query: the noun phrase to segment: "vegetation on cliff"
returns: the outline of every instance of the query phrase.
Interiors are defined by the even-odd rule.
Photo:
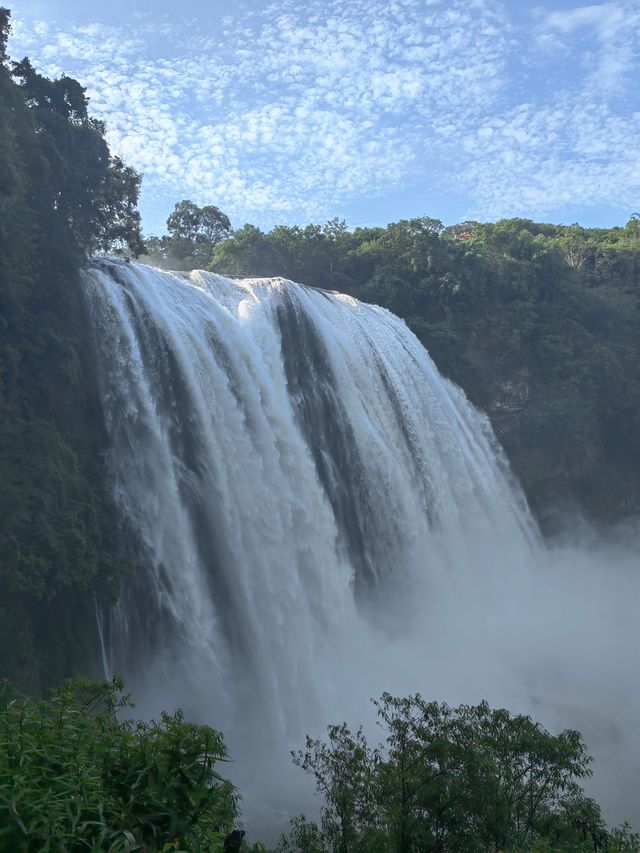
[[[79,286],[78,270],[83,259],[98,249],[127,245],[132,252],[141,248],[137,202],[140,177],[110,154],[104,138],[104,125],[90,117],[84,88],[66,76],[52,82],[38,74],[27,59],[11,64],[6,54],[10,13],[0,9],[0,486],[0,672],[33,691],[97,662],[94,599],[104,601],[115,593],[122,564],[117,553],[116,518],[102,465],[102,427],[92,365],[92,352]]]
[[[229,218],[214,205],[199,207],[190,200],[183,200],[175,205],[174,209],[166,221],[168,234],[160,238],[151,236],[144,243],[144,252],[153,256],[158,266],[179,269],[207,268],[211,263],[215,247],[223,240],[229,237],[232,230]]]

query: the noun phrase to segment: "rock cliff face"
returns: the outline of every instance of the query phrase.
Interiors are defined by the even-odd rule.
[[[493,384],[489,392],[490,401],[487,410],[496,434],[503,444],[508,444],[511,437],[516,436],[521,428],[521,422],[526,413],[530,392],[530,379],[528,371],[525,367],[511,378]]]
[[[633,426],[639,414],[633,385],[626,385],[619,365],[609,381],[608,372],[612,359],[611,351],[602,346],[602,361],[597,355],[594,343],[584,331],[581,353],[560,348],[556,339],[545,350],[537,339],[545,336],[544,326],[535,327],[533,342],[525,348],[517,333],[515,316],[510,318],[502,306],[485,305],[477,317],[447,319],[447,324],[452,330],[453,345],[440,331],[442,323],[415,324],[440,370],[461,386],[471,401],[486,412],[535,513],[545,530],[549,520],[567,511],[583,513],[599,523],[607,523],[640,512],[640,482],[636,474],[640,457],[634,447]],[[627,351],[627,370],[632,374],[633,362],[628,341],[619,348]],[[498,344],[510,335],[513,339],[508,348]]]
[[[554,523],[558,513],[571,512],[585,513],[597,522],[612,522],[640,511],[640,487],[631,474],[626,477],[606,452],[607,444],[599,433],[592,436],[579,431],[575,434],[563,430],[569,404],[558,411],[557,422],[553,424],[553,413],[548,411],[555,389],[548,389],[533,380],[529,368],[525,366],[489,384],[487,395],[481,399],[495,432],[505,450],[515,474],[521,483],[544,531]],[[480,369],[484,376],[491,375],[485,362]],[[540,435],[543,430],[551,436]]]

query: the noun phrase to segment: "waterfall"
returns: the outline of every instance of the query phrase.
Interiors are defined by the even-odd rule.
[[[568,690],[576,703],[591,695],[582,675],[590,638],[565,606],[575,592],[577,564],[565,549],[551,560],[485,416],[472,407],[461,391],[441,376],[424,348],[401,320],[382,308],[280,279],[233,280],[209,273],[172,274],[139,265],[99,260],[84,275],[96,346],[98,377],[109,444],[109,466],[123,523],[135,544],[137,567],[110,619],[107,642],[111,665],[157,692],[160,703],[190,705],[202,719],[233,733],[240,718],[252,720],[242,735],[256,745],[259,725],[290,742],[311,730],[315,712],[321,726],[350,714],[358,691],[361,705],[383,689],[417,692],[448,701],[495,700],[561,717]],[[612,655],[629,642],[633,617],[626,598],[636,589],[623,571],[620,597],[603,596],[604,585],[585,569],[578,585],[587,585],[589,606],[622,625],[612,642]],[[556,602],[547,608],[541,588]]]

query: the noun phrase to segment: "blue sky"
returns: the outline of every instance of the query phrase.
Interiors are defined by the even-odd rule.
[[[640,0],[622,0],[584,5],[562,1],[537,3],[487,0],[217,0],[102,0],[18,0],[11,4],[15,29],[9,48],[14,59],[29,55],[38,69],[52,77],[67,72],[88,87],[93,114],[106,120],[111,150],[143,173],[142,214],[145,233],[160,233],[175,202],[185,197],[222,208],[238,228],[247,221],[262,227],[344,218],[350,226],[380,224],[426,214],[450,224],[469,218],[485,220],[514,216],[587,225],[624,224],[640,207]]]

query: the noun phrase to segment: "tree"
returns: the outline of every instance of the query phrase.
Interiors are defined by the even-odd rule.
[[[328,727],[328,743],[307,738],[306,751],[294,754],[294,763],[314,776],[317,789],[325,798],[320,827],[302,817],[293,821],[290,836],[282,841],[281,849],[315,853],[335,851],[390,853],[406,853],[435,851],[554,850],[588,851],[602,849],[611,841],[612,849],[637,850],[638,838],[625,827],[609,833],[596,803],[585,797],[578,781],[590,776],[590,760],[579,732],[568,730],[554,736],[526,715],[513,715],[503,709],[491,710],[487,703],[453,708],[441,703],[425,701],[419,694],[402,699],[385,694],[375,703],[386,742],[372,750],[360,729],[353,736],[345,724]]]
[[[372,783],[377,757],[369,748],[361,728],[353,735],[345,724],[328,726],[328,744],[307,737],[305,751],[292,752],[294,764],[314,776],[317,790],[326,798],[321,818],[322,828],[319,833],[303,818],[299,819],[296,830],[299,836],[314,844],[321,838],[327,849],[339,853],[349,853],[356,848],[358,841],[374,820],[374,805]]]
[[[7,57],[6,46],[10,17],[7,9],[0,10],[0,405],[0,671],[33,693],[77,671],[92,671],[99,654],[95,633],[94,594],[100,605],[112,600],[125,566],[115,544],[116,511],[102,460],[103,441],[91,358],[92,344],[78,271],[81,264],[96,250],[125,247],[136,253],[140,238],[136,201],[141,177],[108,152],[103,125],[90,117],[84,87],[67,76],[52,81],[37,73],[28,59],[12,65]]]
[[[210,264],[215,246],[231,233],[231,225],[227,216],[215,206],[208,205],[201,208],[186,198],[175,205],[174,210],[167,219],[167,229],[169,233],[166,250],[168,254],[182,260],[191,257],[206,267]]]
[[[271,244],[265,234],[258,228],[250,224],[245,224],[242,228],[235,230],[232,238],[224,240],[215,248],[212,266],[215,271],[223,274],[241,276],[269,276],[276,275],[281,272],[276,262]]]
[[[111,155],[105,139],[105,124],[89,116],[86,89],[67,75],[51,81],[36,72],[26,57],[13,65],[12,75],[20,81],[19,85],[32,119],[35,139],[23,153],[35,184],[30,200],[42,221],[42,236],[52,248],[68,250],[86,256],[97,250],[106,250],[125,245],[135,256],[141,251],[140,220],[137,205],[141,179],[139,174]]]
[[[7,58],[6,48],[11,29],[10,20],[10,10],[4,7],[0,7],[0,63],[4,63]]]
[[[206,205],[200,209],[200,220],[198,232],[196,236],[196,242],[202,250],[208,267],[211,260],[214,248],[219,243],[227,237],[228,237],[231,231],[231,224],[229,218],[215,206],[211,205]]]
[[[200,208],[189,200],[185,199],[175,205],[174,210],[169,216],[167,220],[167,229],[171,239],[181,239],[193,242],[198,232],[200,221]]]
[[[578,732],[566,731],[555,737],[524,715],[512,715],[504,709],[491,710],[486,703],[452,709],[448,705],[425,701],[419,694],[401,700],[386,694],[375,703],[382,728],[387,734],[388,761],[381,765],[382,801],[385,805],[386,821],[397,853],[408,853],[418,845],[422,850],[454,849],[477,850],[513,848],[537,838],[549,816],[555,814],[565,797],[582,793],[575,781],[589,775],[589,757]]]

